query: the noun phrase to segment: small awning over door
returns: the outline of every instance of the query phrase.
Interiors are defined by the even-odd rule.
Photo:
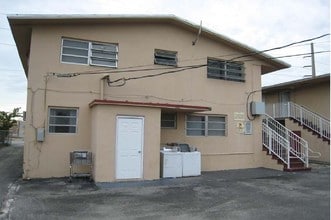
[[[95,105],[109,105],[128,106],[145,107],[160,108],[163,110],[183,111],[184,112],[196,112],[211,111],[211,107],[203,106],[186,105],[178,104],[163,103],[143,102],[126,101],[112,100],[100,100],[96,99],[89,104],[90,107],[93,107]]]

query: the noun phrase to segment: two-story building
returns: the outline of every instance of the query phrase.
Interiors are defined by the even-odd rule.
[[[278,168],[277,164],[270,160],[262,151],[261,116],[252,117],[248,107],[251,101],[261,102],[261,75],[289,67],[289,65],[243,44],[172,15],[152,16],[88,15],[13,15],[8,18],[28,82],[27,111],[24,152],[24,178],[60,177],[69,175],[69,152],[76,150],[87,150],[93,153],[93,177],[96,182],[105,182],[136,179],[141,180],[160,179],[160,146],[165,143],[178,142],[187,143],[197,148],[202,154],[201,165],[203,171],[263,167]]]
[[[316,161],[330,163],[330,74],[320,75],[282,83],[263,87],[262,90],[263,100],[266,105],[266,113],[276,119],[292,131],[307,141],[312,152],[310,154],[310,161]]]

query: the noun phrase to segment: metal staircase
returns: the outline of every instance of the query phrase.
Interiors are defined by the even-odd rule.
[[[317,158],[321,153],[315,152],[309,149],[307,141],[306,141],[291,131],[281,124],[276,120],[269,115],[265,115],[262,124],[262,143],[265,148],[268,152],[270,154],[281,163],[284,164],[284,171],[291,171],[310,170],[309,165],[309,152],[317,154]]]
[[[327,119],[315,113],[304,107],[299,105],[292,102],[287,102],[285,103],[277,103],[267,106],[267,112],[274,118],[288,118],[292,119],[300,125],[310,130],[324,140],[330,142],[330,121]]]

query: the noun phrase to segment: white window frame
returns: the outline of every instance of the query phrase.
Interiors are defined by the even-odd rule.
[[[68,38],[62,38],[61,49],[61,55],[60,57],[61,63],[72,64],[82,65],[99,66],[117,68],[118,66],[118,52],[119,52],[118,48],[118,44],[110,43],[95,42],[89,41],[80,40]],[[64,47],[64,42],[65,40],[72,41],[88,43],[88,54],[87,56],[83,56],[68,54],[64,54],[63,51]],[[93,46],[96,45],[104,45],[105,47],[109,46],[111,47],[115,47],[115,51],[105,50],[103,51],[110,53],[115,53],[115,59],[93,56],[92,53],[93,50],[97,50]],[[87,62],[85,63],[63,61],[63,56],[80,57],[87,58]],[[104,60],[114,61],[115,65],[106,65],[93,63],[93,59],[96,59],[94,58]],[[72,48],[75,49],[85,49],[83,48]],[[103,50],[98,50],[100,51],[102,51]],[[71,47],[66,47],[69,48]]]
[[[61,54],[60,59],[62,63],[75,64],[84,65],[88,65],[89,63],[89,46],[88,44],[88,48],[84,48],[74,47],[64,46],[64,41],[66,40],[71,41],[84,43],[88,43],[87,41],[77,40],[76,39],[62,38],[61,49]],[[65,48],[72,49],[86,50],[87,51],[87,55],[85,56],[81,55],[65,54],[64,51]],[[67,61],[63,61],[63,56],[66,56],[80,58],[85,58],[87,60],[86,63],[73,62]]]
[[[51,134],[77,134],[78,126],[78,108],[70,107],[49,107],[48,110],[48,133]],[[51,122],[51,118],[75,118],[76,123],[74,125],[70,124],[52,124]],[[72,110],[76,111],[76,115],[74,116],[52,116],[51,114],[51,110]],[[75,127],[75,132],[52,132],[50,129],[51,126],[66,127]]]
[[[177,113],[176,113],[164,112],[166,113],[161,113],[161,128],[164,129],[176,129],[177,127]],[[166,114],[173,115],[174,117],[174,119],[172,120],[162,120],[162,114]],[[173,122],[174,126],[169,127],[165,126],[162,126],[162,121]]]
[[[241,82],[245,82],[245,74],[244,65],[242,62],[238,62],[222,60],[211,58],[207,58],[207,78],[219,79],[224,80]],[[224,65],[224,68],[219,67],[215,67],[209,66],[209,61],[216,62]],[[224,71],[224,75],[220,74],[210,73],[210,70]],[[239,67],[242,69],[238,70],[230,68],[231,66],[234,67]],[[232,75],[234,74],[238,74],[242,75],[240,77]]]
[[[227,136],[227,117],[224,115],[201,115],[193,114],[189,114],[185,116],[185,126],[186,136],[195,137],[223,137]],[[205,120],[201,122],[205,124],[203,129],[196,129],[188,128],[188,122],[199,122],[201,121],[188,121],[188,117],[190,116],[203,117],[204,119]],[[224,122],[215,122],[217,123],[224,124],[224,129],[221,129],[209,128],[209,117],[215,117],[224,118]],[[189,129],[190,130],[197,130],[204,131],[204,135],[196,135],[188,134]],[[224,131],[224,135],[213,135],[209,134],[211,130],[212,131],[217,131],[215,130]]]
[[[154,64],[161,65],[173,66],[177,66],[178,60],[177,56],[177,52],[176,51],[172,51],[157,49],[155,49],[154,52]],[[171,58],[168,60],[174,60],[175,63],[165,62],[167,61],[162,61],[162,58]],[[157,55],[159,58],[158,60],[156,57]]]

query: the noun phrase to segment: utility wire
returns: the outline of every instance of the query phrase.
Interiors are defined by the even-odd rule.
[[[120,73],[124,72],[126,73],[133,72],[150,71],[161,70],[165,70],[170,68],[173,70],[166,71],[159,73],[125,78],[126,77],[119,78],[115,80],[110,80],[109,75],[107,78],[107,82],[109,86],[113,87],[117,87],[124,86],[128,80],[135,80],[154,77],[180,72],[187,70],[201,68],[207,66],[207,64],[201,64],[199,65],[192,65],[179,67],[172,69],[175,67],[159,68],[152,68],[136,69],[132,69],[128,67],[121,70],[110,70],[112,71],[106,70],[94,71],[70,73],[63,74],[51,73],[54,75],[61,77],[72,77],[80,75],[95,74],[116,73]],[[324,37],[331,34],[325,34],[320,36],[292,43],[277,47],[272,48],[265,50],[255,52],[235,57],[230,60],[231,61],[242,58],[256,55],[273,50],[277,50],[292,46],[293,45],[302,43],[310,41]],[[311,53],[300,53],[302,54],[284,55],[286,56],[273,57],[267,58],[272,60],[273,59],[307,55]],[[325,53],[331,51],[318,51],[317,53]],[[111,84],[122,82],[116,86]],[[247,61],[253,61],[251,60],[244,60]]]
[[[92,75],[103,74],[122,73],[141,72],[143,71],[145,72],[150,71],[161,70],[165,70],[172,69],[169,71],[163,72],[155,74],[151,74],[143,76],[135,77],[131,77],[129,80],[141,78],[147,78],[178,72],[185,71],[183,70],[195,69],[207,66],[207,64],[199,64],[197,65],[192,65],[177,67],[154,68],[134,69],[126,68],[119,70],[113,70],[93,71],[80,72],[72,73],[51,73],[51,75],[54,75],[60,77],[74,77],[80,75]],[[268,58],[270,59],[274,59],[300,56],[309,55],[312,53],[299,53],[301,54],[283,55],[285,56],[273,57]],[[124,79],[125,78],[119,78],[119,79],[112,81],[108,83],[113,83],[118,82]],[[315,54],[324,53],[328,53],[331,51],[316,51]],[[246,59],[248,60],[243,60],[243,62],[255,61],[252,59]]]
[[[17,46],[14,44],[4,43],[0,43],[0,45],[14,46]]]
[[[97,74],[110,73],[132,72],[146,71],[168,69],[166,68],[157,68],[137,69],[133,69],[136,68],[145,67],[149,66],[153,66],[155,64],[147,64],[149,65],[129,66],[131,67],[118,68],[118,69],[114,71],[115,70],[104,69],[91,71],[77,72],[65,73],[68,75],[72,74],[73,75]],[[292,45],[299,44],[305,42],[311,41],[317,39],[330,35],[329,33],[320,36],[300,41],[281,46],[268,49],[251,53],[249,53],[233,58],[228,61],[232,61],[239,58],[251,56],[263,53],[268,51],[277,50],[292,46]],[[217,56],[213,56],[217,58],[232,56],[237,55],[232,53],[233,54],[228,54]],[[203,58],[192,59],[182,60],[182,62],[185,61],[192,61],[196,60],[207,59],[207,57],[203,57]],[[282,56],[280,57],[271,57],[268,59],[272,59],[283,58],[287,56]],[[184,68],[192,66],[193,65],[189,65],[187,66],[177,67],[179,68]],[[53,73],[53,75],[60,75],[57,73]],[[294,56],[292,55],[287,55],[290,56]],[[319,52],[314,52],[317,53]],[[170,67],[173,68],[175,67]]]
[[[200,68],[203,67],[207,66],[207,64],[200,64],[202,65],[187,66],[184,68],[168,71],[163,72],[155,74],[152,74],[134,77],[125,78],[125,77],[111,81],[108,76],[108,85],[114,87],[120,87],[125,85],[127,81],[131,80],[135,80],[139,79],[155,77],[163,75],[170,74],[187,70]],[[281,58],[287,57],[300,56],[308,54],[311,54],[309,53],[306,53],[302,54],[297,54],[293,55],[281,56]],[[111,84],[119,82],[122,81],[122,83],[118,85],[112,86]],[[319,52],[316,53],[322,53],[329,52],[331,51],[321,51]],[[278,59],[273,57],[269,59]]]
[[[263,53],[274,50],[277,50],[292,46],[293,45],[299,44],[302,43],[311,41],[325,37],[331,35],[328,33],[326,34],[324,34],[320,36],[312,38],[299,41],[288,44],[281,46],[268,49],[256,52],[246,54],[246,55],[239,56],[231,59],[230,61],[231,61],[242,58],[244,57],[257,55]]]
[[[271,60],[281,58],[296,57],[298,56],[311,55],[311,52],[307,53],[305,53],[297,54],[288,55],[273,57],[267,58]],[[331,51],[329,50],[325,51],[320,51],[314,52],[314,54],[327,53],[328,53]],[[242,62],[244,62],[255,61],[252,59],[248,60],[242,60]]]
[[[71,74],[84,75],[93,74],[114,73],[121,73],[126,72],[124,73],[131,72],[138,72],[145,71],[162,70],[172,69],[177,68],[172,66],[171,67],[153,68],[135,69],[130,69],[130,67],[127,68],[123,68],[115,70],[111,70],[107,69],[98,71],[90,71],[82,72],[68,73],[65,75]],[[185,66],[181,67],[177,67],[178,68],[192,67],[190,66]],[[61,75],[60,73],[59,75]]]
[[[111,81],[108,76],[108,81],[107,81],[109,86],[113,86],[110,84],[115,83],[122,81],[122,84],[118,85],[115,85],[115,87],[119,87],[125,85],[126,82],[130,80],[136,80],[141,79],[154,77],[169,74],[179,72],[187,70],[200,68],[206,66],[204,63],[203,65],[199,65],[191,66],[184,68],[169,71],[161,72],[161,73],[145,75],[141,76],[125,78],[126,77],[121,78]]]

